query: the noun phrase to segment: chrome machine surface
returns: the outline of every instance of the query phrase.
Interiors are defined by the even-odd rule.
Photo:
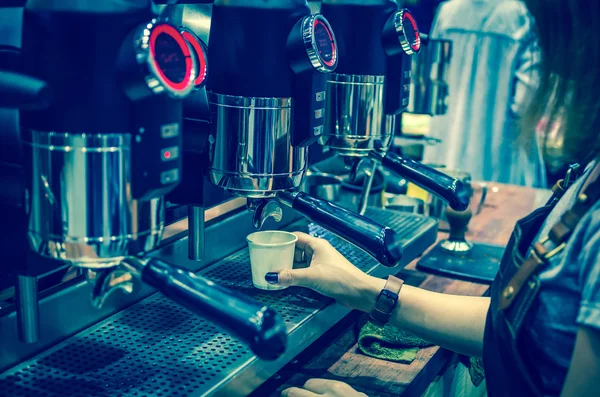
[[[449,67],[452,56],[452,42],[449,40],[433,40],[424,34],[420,34],[424,45],[422,51],[413,58],[412,71],[412,76],[410,90],[411,93],[407,112],[416,114],[441,115],[446,113],[448,106],[448,98],[449,92],[447,83]]]
[[[400,62],[394,64],[395,69],[386,71],[386,67],[374,68],[349,67],[350,62],[347,58],[342,68],[328,77],[327,96],[327,120],[323,137],[319,142],[333,149],[342,156],[365,156],[374,151],[385,153],[389,150],[395,130],[398,109],[406,107],[409,103],[407,82],[410,82],[410,56],[420,51],[421,44],[414,20],[407,10],[399,10],[391,15],[385,26],[384,33],[380,33],[382,43],[369,43],[379,47],[387,45],[396,50],[386,48],[382,53],[391,58],[399,56]],[[363,12],[367,15],[373,15],[370,5],[385,14],[390,14],[385,8],[391,6],[389,1],[366,2],[362,4],[350,1],[324,1],[324,12],[328,14],[338,11],[337,7],[345,7],[350,10],[350,14]],[[390,92],[394,92],[400,98],[398,103],[391,104]],[[368,74],[348,73],[361,70],[374,70]],[[392,36],[397,42],[390,44],[385,35]],[[341,34],[347,33],[344,25],[338,24]],[[368,26],[372,21],[365,19],[361,23]],[[365,56],[371,56],[370,49],[365,48]],[[386,77],[389,81],[393,76],[397,77],[386,84]],[[339,42],[344,43],[349,37],[345,37]]]
[[[33,160],[31,169],[30,194],[31,215],[29,221],[29,239],[35,250],[42,255],[69,261],[83,267],[95,268],[116,266],[125,257],[154,249],[160,239],[164,224],[163,198],[159,197],[144,201],[134,200],[130,194],[131,174],[129,159],[131,155],[131,135],[121,134],[80,134],[37,131],[24,132],[25,149]]]
[[[234,191],[245,197],[267,197],[279,191],[298,188],[306,169],[308,147],[292,146],[292,105],[292,98],[271,98],[243,97],[209,93],[208,98],[213,113],[212,117],[216,125],[213,146],[210,173],[211,181],[218,186]]]
[[[384,107],[384,88],[385,76],[333,74],[328,78],[327,102],[325,132],[322,142],[342,156],[364,156],[373,151],[386,152],[389,148],[394,135],[394,121],[393,117],[386,118]]]
[[[219,1],[218,19],[208,5],[167,5],[160,19],[207,40],[210,25],[210,43],[217,62],[212,57],[207,87],[197,83],[184,104],[183,136],[192,139],[182,144],[180,155],[187,149],[182,170],[184,181],[173,192],[156,195],[156,217],[140,207],[138,198],[129,191],[127,148],[135,143],[136,134],[126,134],[118,140],[104,131],[106,142],[78,134],[39,133],[28,147],[47,164],[31,175],[40,193],[34,202],[42,209],[39,221],[31,223],[38,247],[54,257],[78,258],[94,283],[77,278],[56,293],[46,293],[40,301],[40,340],[36,343],[17,343],[17,319],[13,306],[0,307],[0,393],[12,396],[168,396],[246,396],[348,314],[348,310],[317,294],[294,288],[279,292],[263,292],[252,287],[246,238],[255,223],[267,228],[302,230],[327,239],[365,272],[381,277],[398,271],[390,266],[407,264],[435,241],[437,225],[433,219],[370,208],[364,217],[296,190],[306,169],[308,147],[323,133],[327,63],[333,68],[337,55],[333,34],[322,16],[313,15],[304,1],[281,1],[267,13],[264,1]],[[273,22],[269,27],[282,35],[267,35],[265,43],[258,43],[253,36],[242,36],[257,46],[245,49],[262,57],[240,57],[232,50],[242,31],[255,32],[258,17]],[[163,226],[161,204],[166,201],[190,206],[188,224]],[[91,267],[91,259],[102,255],[123,259],[109,272]],[[281,222],[277,225],[263,218],[254,205],[271,212],[274,201],[285,204],[277,212]],[[72,183],[82,184],[82,192],[67,193],[54,167],[59,167]],[[261,67],[257,71],[245,70],[253,79],[237,74],[239,62],[253,62]],[[234,26],[227,22],[239,12],[248,15],[249,9],[256,14]],[[69,225],[74,215],[66,205],[72,202],[82,216],[78,225]],[[316,24],[327,33],[317,56]],[[219,218],[211,219],[206,214],[234,202]],[[200,107],[211,110],[210,124],[198,117]],[[61,226],[62,245],[47,249]],[[315,98],[308,109],[299,106],[307,98]],[[246,199],[254,213],[240,210]],[[96,187],[95,180],[102,179],[111,186]],[[241,197],[228,202],[232,197],[218,192],[232,192]],[[126,295],[130,282],[142,283]],[[85,230],[84,251],[77,243]],[[90,296],[104,301],[100,310]],[[97,226],[95,215],[103,217],[103,227]],[[120,221],[113,222],[113,212],[120,211]],[[298,221],[300,215],[320,224]],[[293,45],[289,49],[285,39],[289,33]],[[82,138],[92,151],[82,150]],[[111,191],[112,199],[99,194]],[[76,201],[79,193],[86,204]],[[184,236],[189,224],[189,239]],[[165,263],[177,263],[177,269]]]

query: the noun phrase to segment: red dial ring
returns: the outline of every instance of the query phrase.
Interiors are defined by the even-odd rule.
[[[415,33],[416,38],[414,42],[410,42],[408,43],[413,51],[418,52],[419,52],[421,48],[421,44],[420,35],[416,21],[412,15],[411,13],[406,10],[405,10],[402,15],[402,19],[403,25],[408,19],[408,21],[411,25]]]
[[[208,65],[205,50],[198,37],[193,33],[187,29],[183,28],[181,32],[183,36],[190,44],[194,50],[197,56],[198,61],[197,70],[197,75],[194,81],[195,86],[198,87],[204,83],[207,76],[208,69]]]
[[[321,61],[328,67],[334,67],[337,62],[337,52],[336,43],[330,28],[320,17],[316,17],[314,21],[313,28],[313,33],[319,24],[327,33],[331,43],[331,47],[332,55],[330,60],[328,61],[321,57],[318,51],[317,52]]]
[[[150,54],[151,58],[150,61],[163,83],[173,90],[179,92],[185,91],[189,86],[193,71],[193,62],[189,48],[184,38],[176,28],[167,24],[160,24],[154,26],[150,34],[149,41]],[[169,36],[176,42],[185,58],[185,71],[184,78],[179,82],[173,81],[168,77],[158,63],[156,56],[156,43],[157,39],[160,34],[166,34]]]

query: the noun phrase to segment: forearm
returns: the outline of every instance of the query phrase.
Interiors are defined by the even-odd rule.
[[[490,302],[489,298],[451,295],[437,293],[405,285],[400,292],[399,302],[390,320],[393,326],[409,331],[433,343],[456,352],[472,356],[481,357],[483,348],[483,339],[486,317]],[[373,303],[385,284],[385,280],[370,277],[366,300]]]

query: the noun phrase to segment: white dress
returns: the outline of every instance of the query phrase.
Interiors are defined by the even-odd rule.
[[[445,115],[432,117],[430,132],[432,136],[441,139],[443,143],[425,148],[424,159],[426,163],[443,164],[448,168],[470,172],[475,180],[481,180],[537,187],[546,187],[545,169],[535,132],[529,131],[529,145],[521,145],[517,138],[521,133],[520,118],[524,113],[527,98],[535,88],[538,78],[539,55],[533,32],[533,23],[524,4],[513,0],[452,0],[440,4],[432,29],[431,37],[453,40],[453,49],[448,81],[449,87],[448,110]]]

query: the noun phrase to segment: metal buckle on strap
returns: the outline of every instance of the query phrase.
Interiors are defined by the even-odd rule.
[[[569,188],[578,178],[579,176],[579,172],[581,168],[580,164],[576,163],[569,165],[569,168],[566,173],[561,187],[565,189],[565,190]]]
[[[550,239],[547,235],[547,237],[543,238],[539,241],[533,245],[532,253],[545,262],[555,256],[563,250],[566,246],[566,241],[560,244],[554,248],[548,251],[543,245],[550,241]]]
[[[566,189],[564,186],[564,181],[562,178],[555,183],[551,189],[553,193],[555,196],[560,198],[565,193]]]
[[[542,267],[547,264],[548,260],[559,253],[566,247],[566,243],[561,244],[551,250],[547,250],[543,244],[551,242],[550,238],[546,237],[534,244],[530,252],[530,256],[522,263],[517,271],[502,291],[498,305],[499,310],[503,310],[508,308],[524,285],[528,285],[530,289],[535,289],[536,283],[529,278]]]
[[[573,183],[577,180],[580,175],[582,167],[577,163],[575,163],[570,165],[566,173],[564,178],[557,181],[551,189],[553,193],[551,197],[546,204],[546,206],[557,202],[564,194]]]

